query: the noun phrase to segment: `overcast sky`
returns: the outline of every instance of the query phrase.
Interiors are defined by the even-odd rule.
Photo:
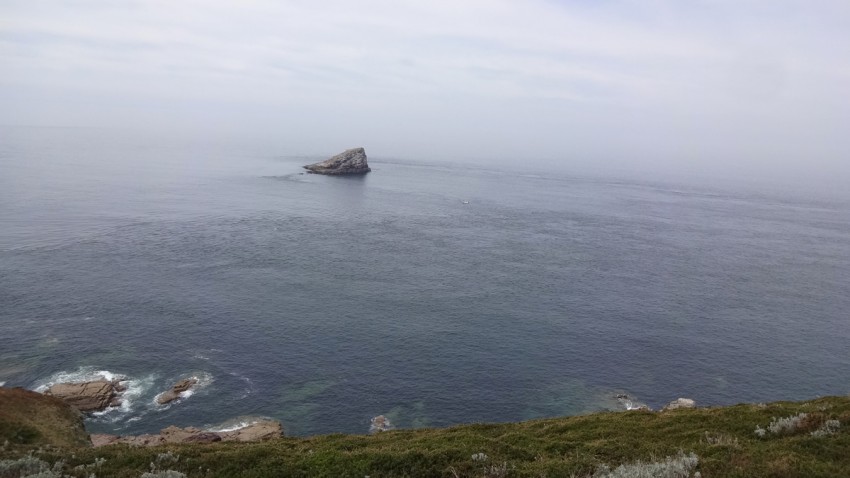
[[[607,0],[302,1],[216,0],[178,1],[0,0],[0,124],[106,126],[240,137],[272,137],[291,146],[294,151],[324,153],[362,144],[371,155],[412,158],[513,159],[550,164],[604,163],[700,170],[848,173],[850,145],[850,1],[718,0],[707,1]]]

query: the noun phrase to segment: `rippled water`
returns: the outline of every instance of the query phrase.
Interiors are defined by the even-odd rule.
[[[506,421],[623,407],[613,395],[625,392],[654,407],[683,395],[705,405],[801,398],[850,392],[850,207],[847,200],[648,181],[580,178],[369,158],[374,172],[359,179],[302,175],[300,165],[320,158],[281,156],[279,145],[227,144],[223,141],[147,141],[106,131],[5,127],[0,144],[0,383],[36,389],[58,380],[110,373],[130,379],[127,405],[90,418],[90,431],[151,432],[169,425],[215,425],[257,415],[281,419],[288,433],[368,432],[371,418],[382,413],[399,428],[487,421]],[[202,386],[179,402],[157,407],[153,398],[180,378],[191,375],[202,378]]]

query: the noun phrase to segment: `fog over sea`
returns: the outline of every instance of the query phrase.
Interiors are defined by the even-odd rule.
[[[627,394],[655,409],[678,397],[694,398],[701,406],[794,399],[850,393],[850,202],[847,197],[679,181],[593,176],[498,166],[475,166],[383,157],[365,145],[373,172],[360,178],[305,175],[301,166],[325,157],[292,155],[279,144],[210,139],[177,141],[88,129],[2,127],[0,131],[0,383],[39,390],[56,381],[122,375],[130,386],[123,406],[89,418],[88,431],[131,434],[157,431],[166,426],[211,426],[258,416],[280,419],[288,434],[367,433],[371,417],[384,413],[399,428],[520,420],[624,408],[614,395]],[[193,394],[163,407],[153,398],[186,375],[201,379]]]

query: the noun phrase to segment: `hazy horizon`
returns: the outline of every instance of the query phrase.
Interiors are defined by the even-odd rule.
[[[850,5],[845,2],[705,2],[565,1],[429,3],[411,2],[231,2],[82,2],[8,1],[0,5],[0,124],[108,128],[199,138],[270,139],[285,146],[283,153],[329,154],[352,146],[365,146],[370,156],[480,163],[487,160],[539,169],[651,171],[736,178],[746,176],[839,183],[850,178],[850,138],[844,131],[850,123]]]

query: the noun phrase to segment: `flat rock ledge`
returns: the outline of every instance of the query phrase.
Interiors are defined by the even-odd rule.
[[[115,444],[126,444],[132,446],[154,446],[175,443],[204,443],[227,442],[253,442],[269,440],[283,436],[284,431],[280,422],[272,420],[263,420],[236,430],[219,432],[190,427],[182,428],[171,426],[161,430],[159,434],[148,434],[133,436],[123,436],[104,434],[90,434],[92,446],[97,447]]]
[[[364,174],[371,171],[367,161],[367,157],[364,148],[360,147],[347,150],[324,161],[304,166],[309,173],[331,175],[349,175]]]
[[[692,399],[686,398],[678,398],[667,405],[663,407],[661,411],[665,411],[678,409],[682,409],[695,408],[697,403]]]
[[[117,380],[98,380],[89,382],[69,383],[61,383],[53,385],[46,390],[44,394],[53,396],[62,400],[71,406],[84,413],[99,411],[107,408],[121,405],[121,394],[127,389]]]
[[[174,385],[170,390],[164,392],[157,397],[156,400],[158,404],[163,405],[171,402],[180,398],[182,393],[189,390],[198,383],[198,379],[193,377],[181,380]]]

